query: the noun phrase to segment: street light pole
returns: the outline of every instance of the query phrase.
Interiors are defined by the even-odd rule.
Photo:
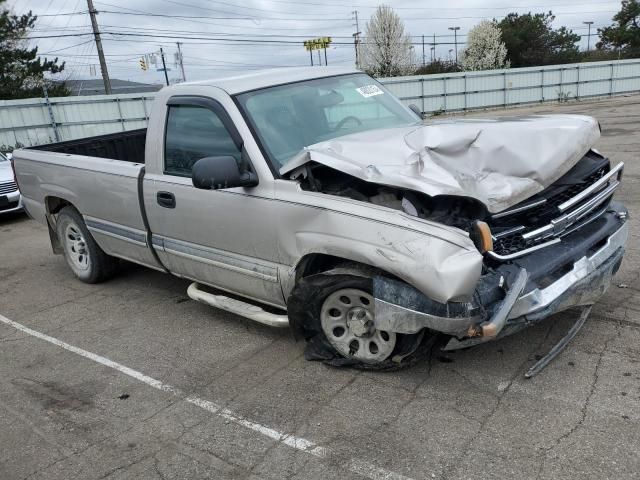
[[[591,21],[584,21],[583,24],[588,25],[588,35],[587,52],[591,51],[590,50],[590,45],[591,29],[591,25],[595,22]]]
[[[458,59],[457,40],[457,31],[461,28],[458,26],[453,26],[455,27],[450,27],[447,29],[454,31],[454,35],[455,61],[456,66],[458,63]]]

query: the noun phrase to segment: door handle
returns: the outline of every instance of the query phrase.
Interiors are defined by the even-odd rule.
[[[176,202],[174,194],[170,192],[163,191],[159,191],[157,194],[157,204],[165,208],[170,208],[172,209],[176,207]]]

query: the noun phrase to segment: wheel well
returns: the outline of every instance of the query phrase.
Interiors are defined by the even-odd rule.
[[[56,232],[56,219],[53,215],[57,214],[61,209],[67,206],[74,206],[68,201],[58,197],[50,196],[45,198],[46,217],[48,230],[53,252],[56,254],[63,254],[63,248]]]
[[[356,269],[371,273],[374,272],[381,272],[379,269],[370,265],[336,256],[316,253],[306,255],[298,264],[296,268],[296,282],[305,277],[316,274],[329,271],[341,267],[348,267],[352,269]]]
[[[64,199],[59,197],[50,196],[45,198],[45,202],[46,212],[50,215],[56,214],[63,208],[67,206],[74,206],[70,202]]]

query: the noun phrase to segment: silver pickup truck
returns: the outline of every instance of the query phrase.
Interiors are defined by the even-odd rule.
[[[436,337],[447,336],[446,349],[461,348],[507,335],[569,307],[592,304],[603,294],[621,263],[627,237],[626,208],[611,200],[624,171],[592,148],[600,134],[599,124],[590,117],[564,115],[498,119],[427,122],[367,75],[350,69],[317,67],[265,71],[235,77],[168,86],[156,95],[148,128],[18,150],[14,152],[15,171],[25,207],[30,216],[48,226],[54,253],[63,253],[72,272],[83,282],[102,282],[116,273],[120,258],[193,281],[187,292],[191,298],[271,326],[291,326],[307,340],[306,358],[370,368],[395,368],[413,363]]]

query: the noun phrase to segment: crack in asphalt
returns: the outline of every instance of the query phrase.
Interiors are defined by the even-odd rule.
[[[509,392],[514,381],[521,375],[526,364],[530,362],[529,357],[531,353],[540,349],[547,341],[556,323],[551,323],[545,335],[539,344],[530,351],[530,352],[515,370],[515,372],[510,378],[507,385],[499,396],[496,403],[480,423],[480,425],[476,432],[463,447],[460,454],[458,455],[457,460],[461,460],[465,458],[474,442],[476,441],[487,426],[500,407],[504,399]],[[455,461],[444,467],[440,480],[448,480],[459,462]]]
[[[616,338],[620,337],[620,324],[614,333],[604,342],[603,347],[599,353],[594,368],[589,390],[580,409],[580,416],[576,423],[567,431],[555,439],[555,444],[540,450],[544,451],[539,455],[541,459],[538,472],[537,471],[536,479],[540,478],[544,470],[549,454],[578,431],[584,424],[586,420],[590,402],[596,391],[597,385],[599,378],[599,372],[605,354],[609,348],[610,343]]]

